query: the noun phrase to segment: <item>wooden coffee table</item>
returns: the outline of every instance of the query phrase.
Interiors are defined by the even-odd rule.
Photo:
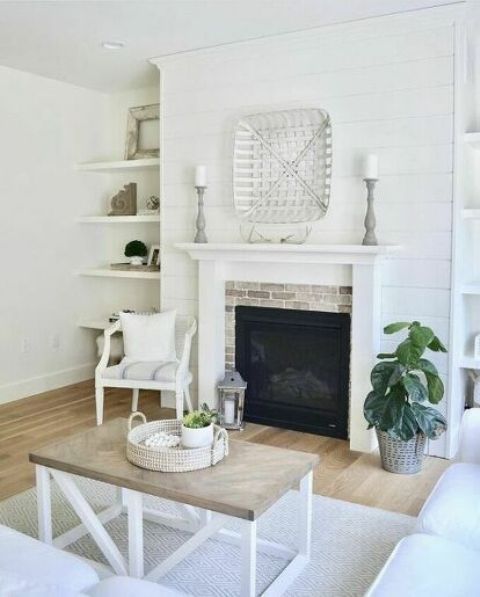
[[[214,467],[188,473],[161,473],[143,470],[129,463],[125,457],[127,426],[127,419],[116,419],[110,422],[30,453],[30,461],[36,464],[39,539],[63,548],[89,532],[116,574],[129,575],[155,581],[165,574],[206,540],[214,536],[241,545],[241,595],[252,597],[256,594],[256,549],[287,559],[288,564],[262,595],[271,597],[280,595],[306,565],[310,556],[312,497],[312,470],[318,461],[318,456],[301,452],[239,441],[230,441],[230,455]],[[257,520],[289,490],[299,487],[298,510],[291,515],[298,517],[297,551],[280,544],[257,538]],[[177,550],[144,576],[143,520],[150,521],[191,532],[192,536]],[[52,531],[50,482],[52,476],[82,522],[76,527],[53,540]],[[72,475],[78,475],[110,484],[118,488],[116,502],[98,514],[94,512],[76,485]],[[127,513],[129,554],[127,563],[103,525],[123,512]],[[174,501],[183,516],[178,517],[143,507],[143,493]],[[232,518],[243,521],[239,534],[224,527]]]

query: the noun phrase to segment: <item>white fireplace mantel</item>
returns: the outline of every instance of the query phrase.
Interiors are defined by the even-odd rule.
[[[399,246],[387,245],[366,246],[362,245],[324,245],[302,244],[221,243],[179,243],[174,247],[186,251],[193,260],[238,261],[246,261],[292,263],[310,263],[355,264],[373,264],[378,258],[399,250]]]
[[[370,370],[375,362],[380,340],[380,271],[378,266],[382,259],[399,250],[398,246],[384,245],[375,246],[347,245],[208,243],[204,244],[183,243],[174,245],[176,249],[187,252],[192,259],[199,261],[199,331],[198,354],[198,384],[199,400],[215,407],[217,383],[223,378],[225,370],[225,280],[323,284],[324,266],[351,269],[352,300],[350,377],[351,387],[350,412],[350,449],[369,453],[375,446],[374,436],[366,427],[366,422],[363,416],[363,402],[370,389]]]

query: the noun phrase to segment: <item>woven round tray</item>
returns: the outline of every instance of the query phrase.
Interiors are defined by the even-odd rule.
[[[144,442],[149,437],[155,433],[162,432],[181,436],[182,421],[175,419],[154,421],[147,424],[145,414],[136,411],[130,416],[128,424],[127,447],[126,454],[129,461],[133,464],[145,469],[163,472],[188,472],[213,466],[223,459],[228,453],[228,435],[225,429],[214,425],[214,441],[212,445],[200,448],[190,449],[183,448],[181,445],[177,447],[147,447]],[[133,419],[140,417],[144,423],[132,428]]]

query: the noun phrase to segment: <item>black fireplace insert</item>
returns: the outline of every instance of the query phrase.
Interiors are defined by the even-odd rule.
[[[235,357],[237,369],[248,383],[244,420],[280,427],[347,439],[348,433],[349,383],[350,363],[350,314],[345,314],[270,308],[237,306],[235,310],[236,324]]]

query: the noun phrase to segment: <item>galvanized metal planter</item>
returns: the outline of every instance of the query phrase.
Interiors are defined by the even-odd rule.
[[[426,440],[426,435],[419,433],[408,441],[397,439],[392,437],[386,432],[376,429],[378,439],[381,458],[383,468],[390,472],[400,474],[412,474],[420,472],[423,463]]]

